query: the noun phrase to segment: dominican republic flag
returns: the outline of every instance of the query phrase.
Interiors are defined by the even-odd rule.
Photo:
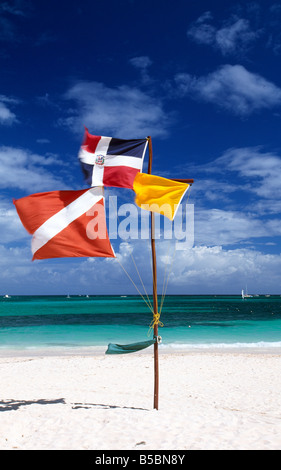
[[[70,191],[56,191],[33,194],[14,201],[17,211],[22,223],[28,232],[33,235],[31,245],[33,259],[40,259],[70,257],[116,257],[108,237],[104,205],[103,188],[91,188],[86,190]]]
[[[135,177],[138,172],[142,171],[143,161],[148,141],[144,139],[126,140],[109,137],[91,135],[86,128],[85,133],[84,140],[79,152],[79,157],[86,182],[91,186],[110,186],[128,188],[133,189],[133,184]]]

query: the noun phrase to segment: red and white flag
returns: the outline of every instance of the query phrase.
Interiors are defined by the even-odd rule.
[[[31,245],[33,259],[41,259],[67,257],[116,257],[108,236],[104,206],[103,188],[91,188],[85,190],[71,191],[56,191],[34,194],[14,201],[17,211],[22,223],[28,232],[33,235]]]
[[[85,132],[84,140],[79,152],[79,158],[86,182],[90,186],[112,186],[133,189],[133,185],[135,177],[142,169],[144,157],[148,141],[147,139],[137,139],[127,140],[110,137],[101,136],[97,136],[90,134],[86,127]]]

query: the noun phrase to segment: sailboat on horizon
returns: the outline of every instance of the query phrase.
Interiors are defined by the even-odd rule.
[[[243,300],[246,298],[251,298],[254,296],[250,294],[248,294],[247,287],[246,285],[246,292],[245,294],[244,289],[242,289],[241,294]]]

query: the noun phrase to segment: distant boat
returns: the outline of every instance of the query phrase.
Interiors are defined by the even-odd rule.
[[[11,298],[11,296],[10,296],[6,294],[6,295],[3,296],[3,298]]]
[[[242,299],[247,298],[251,298],[254,296],[249,294],[247,292],[247,289],[245,294],[243,288],[241,292]]]

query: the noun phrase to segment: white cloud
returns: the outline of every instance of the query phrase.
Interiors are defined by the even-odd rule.
[[[234,17],[226,21],[220,28],[216,27],[211,24],[213,18],[210,12],[207,12],[200,16],[189,28],[187,32],[187,36],[197,43],[200,44],[209,45],[218,50],[224,55],[237,54],[245,53],[249,47],[260,35],[260,31],[253,31],[251,28],[250,23],[247,19]]]
[[[54,156],[45,156],[34,154],[27,150],[17,148],[1,146],[0,149],[0,187],[9,189],[14,188],[26,191],[29,193],[41,191],[68,189],[67,185],[63,180],[59,174],[55,175],[54,172],[55,170],[53,166],[49,172],[48,165],[55,164],[59,165],[59,163]]]
[[[62,291],[64,287],[63,278],[63,272],[65,274],[65,259],[59,266],[52,260],[48,260],[44,263],[36,263],[31,261],[32,256],[30,248],[30,241],[27,241],[26,245],[22,247],[6,246],[0,244],[0,281],[1,289],[0,293],[7,294],[39,294],[59,292],[56,287],[62,281]],[[66,288],[66,279],[65,286]]]
[[[135,67],[142,70],[143,69],[147,69],[152,63],[151,59],[147,56],[140,56],[130,59],[130,63]]]
[[[227,245],[241,242],[260,236],[271,236],[281,232],[279,220],[271,220],[264,225],[258,218],[234,211],[210,210],[199,210],[195,210],[195,247],[182,251],[174,250],[174,240],[156,240],[158,276],[158,291],[161,296],[165,274],[169,274],[169,284],[167,293],[240,293],[247,283],[250,290],[254,289],[254,293],[269,292],[278,292],[280,287],[281,256],[265,254],[257,250],[244,248],[227,249]],[[14,211],[8,203],[2,203],[3,210],[0,216],[0,224],[3,242],[10,242],[6,247],[0,245],[0,287],[9,293],[97,293],[138,293],[117,261],[113,259],[69,259],[47,260],[31,263],[30,237],[23,229],[19,230]],[[152,293],[152,276],[150,243],[146,240],[132,240],[120,243],[113,240],[113,245],[118,258],[141,292],[144,292],[135,267],[137,267],[148,293]],[[17,241],[21,236],[26,245],[22,248],[11,246],[11,241]]]
[[[198,244],[210,246],[221,245],[221,246],[234,245],[247,241],[254,241],[255,239],[264,237],[269,239],[281,235],[281,227],[279,219],[274,219],[264,220],[255,214],[255,206],[253,213],[240,211],[216,209],[198,209],[195,213],[195,244]]]
[[[208,23],[214,18],[210,12],[206,12],[200,16],[189,28],[187,32],[187,36],[189,37],[199,44],[213,45],[215,38],[216,31],[215,27]]]
[[[169,242],[157,242],[158,292],[161,297],[163,286],[163,280],[166,266],[168,271],[171,267],[167,294],[178,293],[186,294],[197,293],[226,293],[239,294],[246,284],[252,293],[280,293],[281,256],[264,254],[257,250],[247,249],[226,250],[219,246],[208,247],[202,246],[183,251],[176,252],[173,259],[173,245],[169,253]],[[16,248],[5,248],[0,245],[0,274],[1,290],[5,293],[15,294],[20,293],[84,293],[91,294],[126,293],[137,294],[137,291],[116,260],[112,259],[76,259],[45,260],[38,262],[31,262],[30,250],[26,247],[22,249]],[[150,260],[151,256],[149,244],[144,245],[137,242],[132,245],[135,261],[148,293],[152,293],[152,280]],[[143,294],[144,291],[130,256],[124,254],[124,246],[121,262]]]
[[[272,199],[268,198],[268,199],[257,200],[255,203],[254,208],[256,212],[257,213],[261,215],[259,216],[277,214],[281,214],[281,200]],[[274,197],[274,194],[272,194],[272,197]]]
[[[260,219],[260,227],[264,224],[264,228],[268,231],[266,236],[272,237],[280,235],[280,230],[272,231],[272,227],[279,224],[273,217],[281,213],[281,183],[280,179],[281,169],[281,157],[275,152],[265,150],[259,146],[253,147],[231,148],[227,150],[219,157],[204,165],[198,165],[188,169],[192,174],[196,174],[196,183],[192,189],[191,202],[195,204],[195,213],[204,219],[203,215],[211,203],[211,210],[219,209],[229,213],[232,219],[234,213],[238,215],[237,222],[240,226],[247,227],[249,222],[243,220],[245,214],[255,229]],[[259,228],[256,236],[263,236]],[[220,238],[216,239],[211,237],[216,244]],[[249,237],[256,237],[249,232]],[[238,233],[235,227],[233,234]],[[209,215],[206,211],[206,220]],[[272,225],[269,224],[272,218]]]
[[[165,136],[168,131],[169,118],[164,111],[161,101],[136,88],[125,86],[121,86],[114,88],[110,88],[100,82],[78,82],[70,88],[65,95],[65,98],[74,102],[76,106],[69,111],[69,116],[59,122],[69,127],[72,131],[80,134],[86,125],[93,133],[107,133],[115,137],[128,138],[138,138],[149,135],[155,136]]]
[[[227,26],[222,28],[216,32],[215,40],[218,47],[221,51],[223,55],[227,55],[239,51],[243,50],[251,43],[257,39],[258,33],[251,31],[250,26],[248,20],[242,19],[238,19],[237,21]]]
[[[135,68],[139,70],[141,74],[141,78],[143,83],[146,84],[152,83],[152,80],[149,75],[147,70],[152,64],[152,63],[151,59],[147,56],[140,56],[132,58],[129,62],[135,67]]]
[[[253,293],[263,293],[272,292],[279,293],[281,280],[280,277],[281,259],[281,255],[268,255],[255,250],[246,249],[226,250],[219,246],[209,247],[203,246],[201,247],[195,247],[176,258],[173,274],[170,279],[170,292],[176,291],[181,292],[184,287],[186,293],[193,293],[195,288],[197,293],[207,292],[214,293],[233,293],[240,294],[241,290],[247,284]]]
[[[0,95],[0,124],[9,125],[11,125],[17,122],[17,119],[15,114],[11,111],[7,105],[8,104],[13,104],[17,102],[16,100]]]
[[[241,182],[241,177],[246,183],[246,189],[254,193],[261,198],[277,201],[281,199],[281,182],[280,178],[281,170],[281,158],[273,152],[268,152],[264,151],[259,147],[246,147],[242,148],[235,148],[229,149],[220,157],[213,162],[210,171],[229,171],[236,172]]]
[[[194,167],[192,174],[196,174],[196,183],[192,190],[192,199],[194,203],[198,206],[209,201],[214,205],[221,201],[225,203],[229,202],[233,202],[233,198],[235,198],[235,193],[245,189],[245,183],[244,185],[240,182],[236,181],[226,180],[222,177],[222,181],[219,179],[222,168],[226,168],[221,166],[216,173],[216,178],[215,178],[205,174],[210,172],[215,173],[215,161],[211,164],[206,166],[205,169],[200,167]],[[208,169],[210,166],[210,170]]]
[[[176,75],[175,80],[179,91],[184,95],[188,95],[203,101],[211,103],[236,115],[241,116],[246,116],[256,111],[272,108],[281,104],[281,89],[261,76],[250,72],[241,65],[232,65],[226,64],[208,75],[197,78],[187,74],[180,74]]]
[[[26,231],[22,225],[18,216],[15,208],[11,200],[7,200],[0,198],[0,223],[1,243],[4,244],[13,242],[21,240],[27,237],[28,235]]]

